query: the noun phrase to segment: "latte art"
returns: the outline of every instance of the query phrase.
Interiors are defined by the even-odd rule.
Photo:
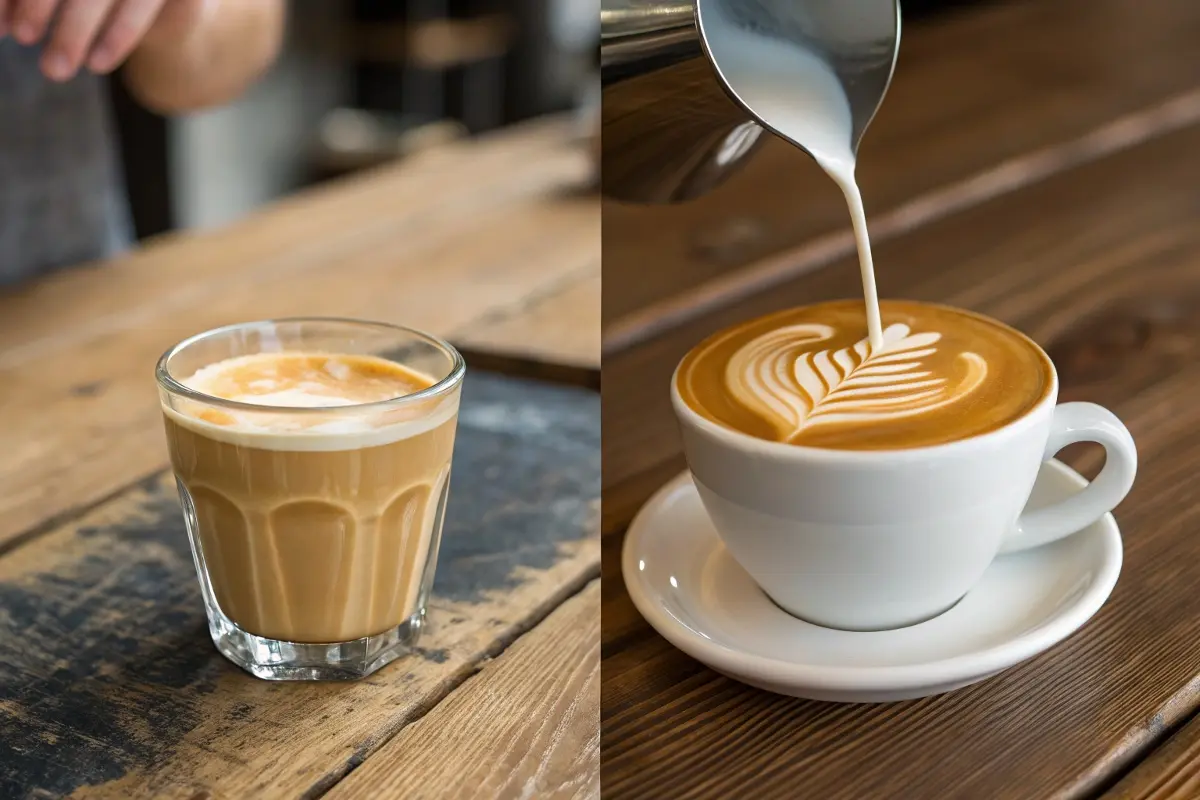
[[[732,396],[775,428],[781,441],[790,441],[809,427],[854,422],[877,423],[925,413],[964,398],[980,385],[988,373],[985,360],[971,351],[958,354],[967,365],[961,378],[954,384],[922,366],[921,358],[936,355],[941,334],[934,332],[912,333],[908,325],[897,323],[884,328],[881,346],[873,351],[867,337],[846,348],[809,351],[808,346],[833,339],[836,332],[831,326],[816,324],[786,326],[761,335],[735,352],[726,369],[726,386]]]
[[[1050,391],[1052,372],[1040,349],[1019,332],[979,315],[940,306],[904,301],[885,301],[882,305],[883,334],[878,348],[870,345],[863,302],[838,301],[795,309],[751,321],[709,337],[683,359],[675,379],[679,395],[694,411],[725,427],[768,440],[799,445],[845,449],[885,449],[922,446],[952,441],[992,430],[1026,413]]]

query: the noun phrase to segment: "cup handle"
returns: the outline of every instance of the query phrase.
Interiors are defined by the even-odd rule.
[[[1043,458],[1047,461],[1068,444],[1087,441],[1100,443],[1106,451],[1106,463],[1098,476],[1087,486],[1077,493],[1054,505],[1021,513],[1013,532],[1008,535],[1001,546],[1000,553],[1010,553],[1046,544],[1083,529],[1117,506],[1129,492],[1136,474],[1137,462],[1136,446],[1128,430],[1114,414],[1099,405],[1083,402],[1062,403],[1056,407],[1051,424],[1051,431]]]

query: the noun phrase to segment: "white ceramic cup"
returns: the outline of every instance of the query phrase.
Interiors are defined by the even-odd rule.
[[[1095,404],[1074,402],[1057,405],[1058,379],[1053,371],[1047,395],[1028,413],[996,431],[945,444],[901,450],[857,451],[813,448],[766,441],[723,427],[694,412],[680,396],[672,378],[672,401],[681,426],[685,456],[704,507],[732,556],[780,607],[799,618],[828,627],[852,630],[880,630],[908,626],[934,617],[956,604],[979,580],[996,555],[1036,547],[1079,531],[1112,510],[1130,491],[1136,471],[1136,447],[1127,429],[1111,412]],[[1051,507],[1024,512],[1042,463],[1070,443],[1094,441],[1106,448],[1106,463],[1098,477],[1083,491]]]

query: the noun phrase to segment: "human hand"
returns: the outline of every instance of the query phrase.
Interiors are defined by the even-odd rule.
[[[97,73],[107,73],[117,68],[138,46],[149,43],[168,45],[185,40],[191,29],[200,24],[217,0],[0,0],[0,36],[10,33],[17,41],[27,45],[44,42],[41,66],[45,75],[52,80],[63,81],[70,79],[84,66]]]

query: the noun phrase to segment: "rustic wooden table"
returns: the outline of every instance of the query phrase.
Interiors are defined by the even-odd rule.
[[[0,299],[0,797],[230,798],[527,796],[595,797],[598,791],[599,621],[599,204],[587,191],[590,166],[561,121],[542,121],[477,142],[456,145],[299,195],[218,233],[165,238],[121,260],[70,271]],[[419,652],[353,684],[275,684],[252,679],[221,658],[208,640],[196,579],[169,476],[152,372],[157,355],[185,335],[236,320],[301,314],[332,314],[392,320],[442,333],[463,347],[469,363],[449,511],[427,634]]]
[[[652,209],[604,208],[602,788],[610,798],[1016,798],[1200,798],[1200,721],[1187,722],[1200,706],[1200,487],[1200,226],[1200,6],[1189,0],[1032,0],[970,6],[949,17],[907,26],[893,88],[866,137],[858,171],[872,222],[881,294],[946,302],[983,311],[1026,330],[1047,348],[1060,368],[1064,398],[1103,402],[1129,423],[1140,449],[1137,486],[1116,513],[1125,541],[1125,567],[1110,601],[1081,631],[1047,653],[980,684],[939,697],[888,705],[831,705],[772,695],[719,676],[667,644],[635,612],[618,570],[623,531],[641,503],[684,466],[666,391],[671,370],[690,345],[717,328],[773,309],[860,292],[845,209],[832,184],[802,156],[774,144],[721,190],[685,206]],[[1067,461],[1094,475],[1098,453],[1069,450]]]

